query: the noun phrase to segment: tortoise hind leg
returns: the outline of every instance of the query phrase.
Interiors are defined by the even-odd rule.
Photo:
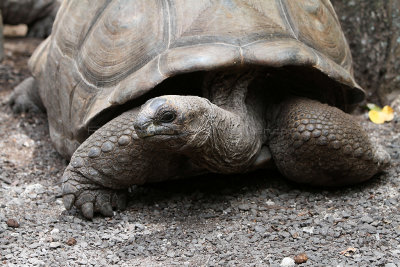
[[[275,123],[275,127],[270,139],[270,148],[275,162],[279,170],[288,178],[297,182],[316,185],[335,186],[357,183],[367,180],[387,166],[391,157],[378,145],[373,143],[358,123],[353,120],[351,116],[336,108],[306,98],[294,98],[281,103],[281,112]]]
[[[13,92],[9,100],[9,104],[14,112],[17,113],[32,111],[33,112],[44,112],[45,109],[40,97],[37,82],[33,77],[29,77],[23,81],[16,87],[15,87]]]

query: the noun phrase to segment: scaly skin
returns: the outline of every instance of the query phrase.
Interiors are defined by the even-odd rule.
[[[85,217],[91,219],[95,211],[107,216],[113,216],[113,208],[120,209],[125,208],[126,193],[129,186],[169,179],[176,178],[180,175],[189,176],[195,174],[197,170],[184,155],[177,155],[173,152],[155,150],[142,139],[138,138],[133,125],[137,116],[138,108],[122,114],[99,129],[94,133],[77,149],[64,173],[62,180],[63,199],[65,207],[69,210],[74,205],[81,210]]]
[[[62,182],[63,197],[64,203],[67,209],[71,208],[73,204],[78,208],[82,210],[83,215],[88,218],[92,218],[94,212],[100,212],[105,216],[112,216],[113,213],[112,208],[122,209],[124,207],[125,189],[130,185],[123,179],[119,183],[112,181],[121,178],[130,179],[137,178],[137,183],[143,183],[140,180],[146,168],[140,168],[135,170],[132,164],[139,161],[143,155],[137,153],[130,156],[131,152],[136,152],[135,148],[141,146],[136,141],[135,133],[133,128],[129,122],[129,116],[125,116],[121,115],[100,129],[83,143],[74,154],[69,165],[65,171]],[[136,171],[138,175],[130,178],[132,169]],[[131,157],[136,157],[133,163]],[[115,188],[117,191],[110,190]]]
[[[282,174],[295,182],[327,186],[337,186],[358,183],[366,180],[389,165],[390,158],[389,154],[368,138],[367,134],[355,120],[349,115],[336,108],[305,98],[293,98],[282,103],[279,115],[273,123],[269,146],[276,165]]]

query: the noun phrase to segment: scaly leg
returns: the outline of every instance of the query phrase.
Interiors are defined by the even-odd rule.
[[[270,138],[270,148],[277,167],[285,176],[294,181],[316,185],[335,186],[357,183],[367,180],[387,166],[390,160],[389,154],[368,138],[367,134],[351,116],[336,108],[306,98],[293,98],[282,103],[280,113],[275,122],[275,126]]]
[[[107,216],[112,216],[113,208],[124,209],[127,189],[131,186],[151,182],[189,176],[196,173],[196,168],[189,162],[187,157],[165,150],[155,151],[153,146],[149,147],[145,140],[138,138],[133,125],[139,110],[135,109],[124,113],[107,123],[90,136],[74,153],[69,164],[64,173],[62,180],[63,199],[66,209],[71,209],[73,205],[80,209],[85,217],[91,219],[95,211]]]

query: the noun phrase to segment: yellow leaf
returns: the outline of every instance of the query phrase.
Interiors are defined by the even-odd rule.
[[[369,114],[369,117],[372,122],[376,124],[381,124],[385,122],[385,117],[383,116],[385,116],[383,112],[381,112],[374,110],[370,110],[368,114]]]
[[[393,120],[394,116],[394,112],[392,108],[389,106],[384,106],[382,110],[382,113],[386,114],[385,115],[385,121],[389,121]]]
[[[381,109],[380,107],[374,104],[370,103],[368,103],[367,106],[370,110],[369,113],[369,117],[372,122],[376,124],[380,124],[393,120],[394,116],[394,112],[392,108],[390,106],[386,106]]]

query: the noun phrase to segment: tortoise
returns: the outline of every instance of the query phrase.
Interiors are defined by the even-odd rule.
[[[38,94],[47,112],[51,138],[58,152],[70,160],[62,178],[63,201],[67,210],[75,206],[90,220],[96,212],[111,217],[114,211],[125,207],[127,189],[134,185],[211,173],[231,174],[276,167],[287,178],[296,182],[319,186],[341,186],[365,181],[388,166],[391,157],[382,147],[370,140],[367,134],[348,112],[364,99],[365,93],[354,79],[350,51],[331,3],[326,0],[207,1],[106,0],[92,1],[71,0],[63,2],[56,18],[51,36],[39,46],[31,58],[29,64],[33,77],[26,80],[17,88],[11,100],[12,105],[23,109],[33,105],[32,97]]]
[[[3,32],[2,23],[14,25],[23,24],[28,24],[28,36],[43,38],[48,36],[51,32],[52,25],[60,4],[60,0],[1,0],[0,3],[0,62],[3,57]]]

